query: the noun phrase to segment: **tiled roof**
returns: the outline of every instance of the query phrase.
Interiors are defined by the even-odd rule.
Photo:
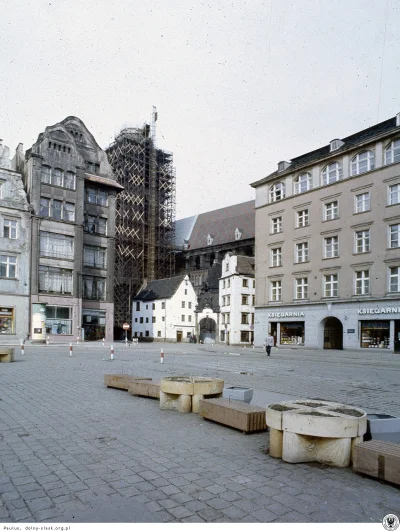
[[[333,152],[330,151],[330,144],[327,145],[310,152],[297,157],[292,158],[290,164],[286,170],[281,172],[276,171],[270,174],[266,177],[252,184],[253,185],[261,184],[263,182],[271,180],[279,175],[283,175],[291,172],[299,168],[315,162],[328,156],[345,151],[354,147],[358,144],[363,143],[375,137],[385,133],[388,133],[397,129],[396,124],[396,116],[366,129],[341,139],[344,143],[341,147]]]
[[[124,187],[122,186],[114,180],[107,178],[91,174],[85,173],[85,179],[92,182],[105,185],[106,186],[120,190],[124,190]]]
[[[184,279],[186,275],[179,275],[179,276],[157,280],[152,281],[148,283],[146,287],[141,290],[134,298],[134,300],[149,301],[160,299],[170,299],[175,293]]]
[[[254,264],[255,266],[255,258],[251,257],[244,256],[238,255],[237,258],[237,266],[236,270],[238,274],[240,274],[254,277],[255,273]]]
[[[189,241],[193,228],[198,216],[195,215],[190,217],[185,218],[175,221],[175,245],[178,249],[182,247]]]
[[[255,212],[254,208],[255,202],[252,200],[242,203],[197,215],[198,216],[193,228],[189,241],[189,250],[207,247],[207,236],[210,235],[213,239],[212,246],[233,242],[235,241],[235,229],[238,228],[242,234],[240,240],[255,238]]]

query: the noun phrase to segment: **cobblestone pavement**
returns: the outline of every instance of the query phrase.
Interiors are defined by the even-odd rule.
[[[400,415],[400,356],[384,352],[357,352],[274,349],[270,359],[259,349],[183,344],[153,344],[126,347],[122,344],[116,345],[114,361],[110,361],[109,348],[97,343],[74,348],[71,358],[67,346],[26,346],[24,357],[16,348],[16,362],[0,364],[0,522],[78,522],[99,521],[134,522],[138,521],[183,522],[378,522],[388,513],[400,514],[400,489],[354,473],[349,469],[333,469],[320,464],[289,464],[268,456],[268,433],[246,435],[226,427],[209,422],[194,414],[182,415],[174,411],[160,411],[158,401],[132,397],[127,392],[104,388],[103,375],[107,373],[123,373],[154,377],[177,374],[206,375],[223,378],[226,385],[241,384],[255,388],[253,403],[260,405],[288,398],[324,398],[362,407],[366,410]],[[160,364],[160,346],[165,351],[165,364]]]

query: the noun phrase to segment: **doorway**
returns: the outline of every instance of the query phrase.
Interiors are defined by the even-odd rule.
[[[323,349],[332,349],[343,350],[343,326],[340,320],[334,317],[328,317],[323,324],[324,326],[324,338]]]
[[[400,354],[400,320],[395,320],[394,322],[395,328],[394,347],[394,352]]]
[[[204,343],[211,343],[216,341],[216,322],[211,317],[206,317],[201,320],[199,324],[200,330],[200,340]]]
[[[182,331],[177,331],[177,342],[182,342],[182,335],[183,335]]]
[[[277,323],[275,322],[271,322],[270,325],[270,333],[272,337],[273,335],[274,341],[274,346],[278,345],[277,344]]]

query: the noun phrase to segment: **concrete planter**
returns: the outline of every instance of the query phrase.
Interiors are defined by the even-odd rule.
[[[244,402],[250,404],[253,396],[253,389],[251,388],[235,386],[231,386],[223,388],[223,398],[228,399]]]
[[[385,414],[372,413],[367,415],[367,431],[365,435],[365,440],[380,440],[397,443],[400,443],[400,418]]]

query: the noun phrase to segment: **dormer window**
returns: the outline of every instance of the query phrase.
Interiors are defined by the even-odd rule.
[[[235,231],[235,240],[240,240],[242,236],[242,232],[238,229],[240,228],[236,228]]]
[[[331,152],[336,150],[340,148],[340,147],[344,145],[344,143],[342,140],[338,139],[335,139],[330,142],[330,150]]]
[[[270,197],[270,203],[275,202],[284,198],[285,196],[285,187],[284,183],[280,182],[278,182],[271,186],[269,195]]]
[[[286,170],[290,165],[290,163],[286,161],[280,161],[278,164],[278,172],[280,172]]]
[[[214,240],[213,236],[210,234],[208,234],[207,237],[207,245],[212,245]]]

